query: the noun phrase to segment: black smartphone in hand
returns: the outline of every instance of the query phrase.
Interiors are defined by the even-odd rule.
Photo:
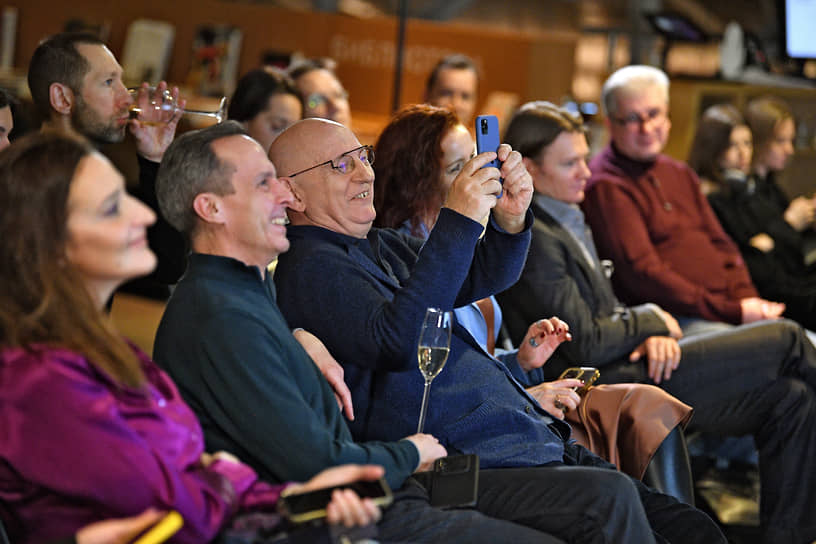
[[[326,508],[331,500],[332,494],[336,489],[350,489],[356,492],[360,498],[371,498],[376,506],[384,507],[389,505],[393,500],[392,492],[384,478],[372,481],[359,481],[342,485],[319,489],[312,491],[282,496],[278,504],[281,513],[293,523],[301,523],[326,517],[327,513]]]

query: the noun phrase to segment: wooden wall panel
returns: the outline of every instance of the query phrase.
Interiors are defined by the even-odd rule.
[[[15,65],[23,70],[39,40],[60,30],[67,19],[80,17],[93,21],[109,21],[111,26],[110,45],[115,54],[120,55],[128,25],[138,17],[168,21],[175,25],[176,33],[168,80],[183,81],[190,66],[192,40],[197,25],[216,22],[236,25],[244,31],[240,64],[241,73],[258,66],[263,52],[270,49],[280,51],[300,51],[309,56],[333,56],[339,61],[338,73],[350,92],[353,110],[388,116],[391,107],[397,22],[395,18],[362,19],[316,12],[297,12],[259,4],[218,0],[142,0],[137,3],[106,0],[82,0],[71,2],[48,0],[29,0],[15,3],[19,10]],[[438,57],[451,52],[462,52],[474,57],[486,74],[480,94],[482,101],[493,89],[518,93],[522,100],[537,98],[557,99],[570,89],[573,71],[573,49],[578,36],[567,33],[539,36],[493,31],[487,28],[412,20],[408,23],[402,102],[407,103],[421,100],[425,78]]]

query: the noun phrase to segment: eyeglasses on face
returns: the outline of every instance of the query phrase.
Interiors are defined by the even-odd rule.
[[[349,96],[348,92],[345,89],[334,93],[328,94],[316,92],[308,95],[305,100],[307,109],[313,110],[332,100],[335,101],[347,100]]]
[[[653,108],[648,110],[643,114],[634,112],[622,117],[612,117],[612,120],[617,124],[631,130],[635,130],[650,123],[662,124],[667,118],[667,112],[665,108]]]
[[[372,146],[364,145],[346,152],[335,158],[310,167],[285,177],[291,178],[322,166],[329,165],[335,170],[342,174],[348,174],[354,171],[356,165],[355,156],[364,165],[371,167],[374,162],[375,154]]]

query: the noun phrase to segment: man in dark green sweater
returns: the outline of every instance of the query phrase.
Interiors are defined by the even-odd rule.
[[[313,361],[322,365],[328,375],[342,371],[318,340],[304,331],[296,331],[297,341],[279,311],[267,265],[288,248],[284,212],[292,197],[287,184],[279,179],[260,145],[245,135],[239,125],[226,123],[177,138],[165,155],[156,184],[162,212],[176,228],[190,237],[193,250],[187,271],[171,297],[157,333],[154,357],[173,377],[186,401],[199,416],[209,449],[230,451],[255,469],[263,479],[273,482],[305,479],[328,466],[349,463],[382,464],[390,485],[400,489],[378,525],[380,538],[388,541],[559,542],[547,534],[509,522],[493,519],[475,510],[444,511],[430,507],[426,491],[408,476],[418,468],[425,468],[446,452],[434,437],[420,433],[395,442],[353,442],[332,390]],[[332,381],[341,399],[349,392],[337,374]]]

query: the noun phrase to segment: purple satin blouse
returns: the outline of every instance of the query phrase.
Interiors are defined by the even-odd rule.
[[[0,514],[14,543],[38,543],[70,535],[88,523],[102,519],[134,515],[151,506],[164,510],[177,509],[185,520],[184,528],[174,537],[174,542],[195,543],[210,541],[234,513],[246,509],[273,509],[283,487],[259,482],[253,470],[243,464],[220,460],[205,468],[198,462],[204,449],[202,430],[195,416],[182,399],[173,382],[147,356],[136,349],[147,378],[146,391],[117,387],[107,375],[91,366],[84,356],[65,349],[38,346],[28,351],[17,348],[0,350]]]

